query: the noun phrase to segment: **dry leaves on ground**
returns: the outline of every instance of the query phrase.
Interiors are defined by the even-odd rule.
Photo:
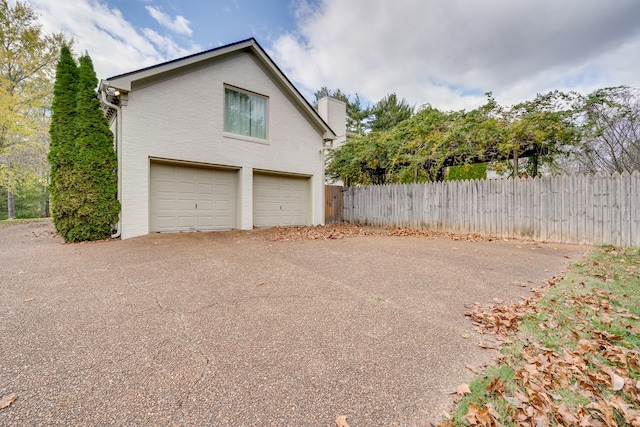
[[[324,226],[302,227],[283,227],[277,226],[270,229],[264,236],[265,240],[287,242],[303,240],[328,240],[341,239],[346,237],[365,236],[379,234],[379,232],[374,232],[359,225],[347,224],[329,224]]]
[[[495,239],[477,234],[460,235],[452,233],[431,231],[429,230],[420,230],[409,228],[394,227],[386,229],[386,235],[390,236],[411,237],[438,238],[448,238],[455,241],[467,241],[471,242],[486,241],[490,242],[495,240]]]
[[[457,241],[467,241],[471,242],[484,241],[494,241],[494,239],[489,237],[484,237],[476,234],[466,235],[459,235],[451,233],[436,232],[427,230],[419,230],[408,228],[393,227],[384,230],[380,229],[366,228],[359,224],[339,223],[341,224],[329,224],[321,226],[303,227],[285,227],[277,226],[267,230],[263,236],[264,240],[273,241],[289,242],[303,240],[329,240],[342,239],[348,237],[382,235],[400,237],[447,238]]]
[[[564,303],[576,313],[587,306],[593,315],[584,317],[576,316],[578,320],[572,333],[578,335],[579,331],[591,331],[577,341],[577,348],[571,350],[567,348],[551,349],[531,340],[526,340],[520,354],[522,361],[518,362],[502,357],[497,364],[512,363],[515,373],[515,380],[524,392],[508,393],[502,385],[493,383],[487,386],[487,391],[503,398],[511,407],[514,422],[520,426],[548,426],[553,419],[555,424],[582,426],[618,426],[616,416],[623,419],[627,425],[640,427],[640,394],[639,381],[630,378],[631,373],[640,373],[639,349],[622,345],[624,338],[607,331],[592,330],[594,321],[603,324],[612,323],[614,315],[623,320],[618,320],[620,327],[632,334],[640,334],[638,328],[629,323],[625,323],[624,319],[639,320],[637,316],[612,303],[613,295],[607,290],[597,290],[589,294],[567,296]],[[478,333],[506,337],[515,334],[523,317],[534,312],[542,294],[556,283],[552,279],[545,287],[537,289],[534,296],[514,304],[482,306],[476,303],[467,314],[472,320]],[[485,409],[471,403],[466,418],[468,424],[474,426],[490,426],[499,425],[497,418],[493,416],[488,402]],[[562,397],[563,390],[567,390],[589,404],[569,406]],[[539,328],[558,328],[557,319],[548,318],[539,324]],[[454,425],[450,422],[438,424],[443,427]]]
[[[551,286],[555,285],[557,278],[546,281],[545,285],[541,287],[532,289],[533,296],[523,299],[519,302],[508,304],[504,304],[498,299],[493,304],[485,305],[474,303],[469,311],[465,312],[465,316],[470,317],[474,325],[474,329],[481,334],[490,333],[490,334],[509,335],[518,331],[518,326],[523,317],[536,311],[537,305],[541,297]]]

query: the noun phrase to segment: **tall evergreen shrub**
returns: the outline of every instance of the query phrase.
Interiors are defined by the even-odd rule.
[[[68,242],[105,239],[112,233],[112,226],[117,222],[120,204],[117,198],[117,158],[113,146],[113,137],[101,108],[96,94],[97,78],[89,55],[80,58],[80,67],[74,61],[69,48],[65,46],[61,51],[61,55],[57,70],[52,109],[51,142],[49,157],[51,173],[52,213],[57,232]]]
[[[75,122],[76,133],[74,167],[74,188],[76,192],[76,200],[80,202],[76,215],[75,225],[68,233],[68,241],[97,240],[111,236],[113,225],[117,222],[121,204],[117,199],[117,159],[113,144],[114,139],[101,108],[100,103],[95,91],[98,81],[90,56],[84,55],[80,60]]]
[[[67,234],[73,227],[76,212],[79,207],[74,198],[75,191],[72,184],[72,178],[74,165],[73,160],[75,148],[76,130],[75,123],[78,76],[78,68],[68,45],[61,48],[60,58],[57,65],[52,104],[52,115],[50,127],[50,149],[48,157],[51,168],[50,178],[51,212],[57,232],[67,241]]]

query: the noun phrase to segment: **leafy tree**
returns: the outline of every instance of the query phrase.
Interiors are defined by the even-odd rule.
[[[540,94],[532,101],[527,101],[516,105],[504,112],[503,123],[505,134],[502,142],[498,146],[502,158],[513,158],[513,176],[520,176],[519,157],[528,157],[526,172],[529,176],[538,176],[542,165],[553,167],[556,163],[558,156],[568,156],[572,147],[579,143],[579,133],[575,121],[575,112],[571,105],[572,96],[557,91]]]
[[[36,175],[26,174],[17,178],[15,186],[15,218],[35,218],[40,217],[46,208],[44,204],[43,192],[44,188],[40,179]],[[6,189],[0,187],[0,220],[7,220],[7,200]]]
[[[554,165],[558,157],[569,152],[571,147],[577,143],[579,134],[574,123],[574,113],[569,103],[572,98],[557,91],[507,109],[498,105],[490,93],[485,104],[471,111],[444,112],[427,105],[419,109],[414,115],[400,122],[388,131],[371,132],[330,153],[330,158],[338,161],[331,165],[330,173],[335,177],[349,177],[344,183],[353,184],[438,181],[445,179],[445,168],[455,166],[468,166],[479,163],[496,162],[507,164],[509,159],[514,159],[514,170],[518,172],[517,157],[528,157],[527,168],[528,175],[537,176],[541,165]]]
[[[77,211],[80,207],[79,202],[75,197],[74,180],[74,163],[76,132],[75,118],[76,114],[78,78],[78,67],[72,56],[69,46],[65,45],[60,49],[60,56],[57,66],[52,105],[52,114],[50,130],[50,149],[48,157],[51,168],[50,178],[51,206],[51,211],[56,229],[61,236],[65,237],[75,226],[75,218]]]
[[[15,193],[18,182],[36,177],[42,178],[46,177],[44,157],[48,140],[45,130],[48,126],[48,115],[46,111],[49,104],[52,85],[52,75],[55,65],[59,46],[64,40],[63,34],[45,34],[36,22],[37,14],[30,4],[18,1],[12,7],[7,0],[0,0],[0,187],[4,187],[7,197],[7,209],[9,219],[15,217]]]
[[[394,175],[392,179],[396,182],[416,182],[433,181],[443,174],[448,151],[446,147],[447,141],[446,135],[450,132],[453,117],[452,113],[446,113],[427,105],[421,108],[415,115],[397,125],[393,130],[394,140],[394,147],[392,159]]]
[[[398,100],[397,96],[394,92],[384,97],[373,106],[371,111],[372,117],[370,125],[370,128],[372,132],[386,131],[390,130],[401,122],[411,117],[413,113],[413,107],[410,106],[404,98],[402,100]]]
[[[357,184],[384,184],[388,182],[391,168],[391,147],[392,135],[386,131],[382,133],[372,133],[352,138],[339,148],[329,152],[327,175],[335,180],[342,180],[347,186]]]
[[[579,151],[579,160],[583,167],[590,172],[631,172],[640,170],[640,89],[631,88],[626,86],[602,88],[581,99],[580,111],[583,117],[583,143]]]

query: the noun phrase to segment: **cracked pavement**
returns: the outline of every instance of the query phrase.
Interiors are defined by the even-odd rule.
[[[476,301],[486,303],[496,297],[509,302],[530,295],[530,291],[588,253],[587,247],[512,241],[472,242],[410,237],[364,236],[337,240],[274,242],[263,239],[268,230],[181,234],[156,234],[134,239],[65,245],[49,223],[30,223],[0,228],[0,398],[15,392],[19,398],[0,412],[0,426],[42,425],[334,425],[335,416],[346,415],[351,427],[378,425],[429,425],[447,409],[456,386],[474,376],[465,366],[481,366],[490,362],[493,352],[477,346],[484,338],[474,333],[471,322],[464,317],[465,305]]]

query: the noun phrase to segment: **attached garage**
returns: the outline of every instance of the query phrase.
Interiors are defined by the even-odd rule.
[[[113,236],[127,239],[155,232],[213,231],[231,229],[250,230],[255,227],[302,225],[319,225],[324,223],[324,188],[325,150],[329,142],[343,139],[346,103],[332,99],[320,100],[321,111],[315,110],[255,40],[248,39],[111,77],[100,81],[100,99],[114,137],[114,145],[118,159],[118,198],[121,204],[120,216]],[[336,126],[342,132],[339,136],[332,126]]]
[[[237,170],[225,170],[157,163],[151,163],[150,172],[150,232],[204,231],[228,229],[236,228]]]
[[[310,179],[304,177],[276,175],[257,173],[253,177],[253,224],[258,227],[310,225]]]

